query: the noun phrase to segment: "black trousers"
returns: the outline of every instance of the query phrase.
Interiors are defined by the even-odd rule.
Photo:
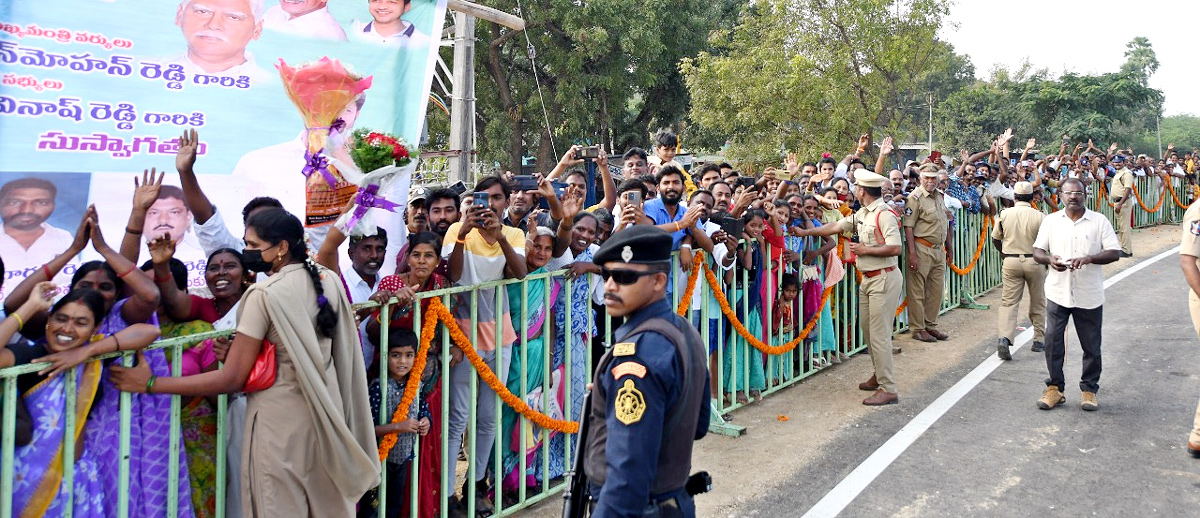
[[[1103,306],[1090,309],[1063,307],[1047,299],[1045,338],[1045,355],[1049,376],[1046,380],[1046,386],[1057,386],[1061,392],[1065,387],[1063,368],[1065,358],[1066,328],[1069,318],[1073,319],[1075,328],[1083,351],[1082,374],[1079,387],[1081,391],[1097,393],[1102,369],[1101,351]]]

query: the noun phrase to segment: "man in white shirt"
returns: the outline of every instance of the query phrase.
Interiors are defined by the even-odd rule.
[[[235,77],[246,76],[252,84],[270,80],[274,75],[255,64],[252,54],[245,50],[250,41],[258,39],[263,28],[263,9],[262,0],[182,0],[176,13],[176,25],[180,27],[187,44],[187,52],[169,60],[164,64],[181,64],[187,74],[202,74]]]
[[[1090,411],[1098,409],[1096,394],[1101,373],[1101,333],[1104,297],[1102,265],[1117,261],[1120,257],[1120,244],[1112,225],[1106,217],[1086,208],[1086,190],[1082,181],[1070,177],[1061,184],[1060,196],[1067,202],[1065,210],[1053,213],[1043,219],[1034,244],[1034,258],[1037,263],[1051,267],[1046,278],[1045,291],[1047,300],[1045,338],[1045,353],[1049,376],[1044,394],[1038,402],[1039,408],[1047,410],[1065,402],[1062,392],[1065,388],[1063,365],[1065,357],[1065,334],[1068,318],[1073,318],[1083,353],[1083,371],[1080,383],[1082,409]]]
[[[6,271],[3,286],[3,294],[7,294],[27,276],[33,274],[36,269],[67,249],[73,240],[73,233],[51,226],[46,221],[56,208],[57,186],[44,179],[30,177],[10,181],[0,188],[0,216],[3,220],[3,230],[0,234],[0,255],[3,259]],[[61,285],[64,281],[64,274],[60,273],[55,282]]]
[[[269,30],[287,34],[325,40],[346,41],[347,37],[344,31],[327,9],[327,0],[279,0],[278,5],[271,7],[263,16],[263,27]]]
[[[411,0],[368,0],[369,11],[373,20],[365,23],[356,21],[353,25],[353,34],[360,38],[398,48],[427,46],[432,41],[430,37],[418,30],[412,23],[400,18],[412,8]]]
[[[169,237],[175,244],[174,258],[184,262],[189,272],[189,287],[203,277],[207,256],[192,228],[193,216],[185,201],[186,198],[182,188],[170,185],[161,185],[156,201],[142,215],[142,234],[144,238],[143,245],[163,236]],[[132,214],[130,225],[135,224]],[[135,212],[141,209],[134,207]]]
[[[371,236],[350,236],[347,252],[350,260],[350,267],[343,267],[341,274],[348,290],[348,295],[352,303],[361,303],[369,301],[380,278],[379,273],[384,263],[388,241],[387,232],[382,228],[378,228],[376,234]],[[374,356],[374,348],[366,332],[366,321],[359,325],[360,336],[364,357],[369,363]]]

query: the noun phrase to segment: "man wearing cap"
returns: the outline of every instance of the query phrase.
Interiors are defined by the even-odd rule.
[[[864,340],[867,344],[875,372],[869,380],[858,385],[861,390],[875,391],[873,395],[863,401],[864,405],[873,406],[899,403],[899,399],[894,379],[892,336],[893,323],[902,292],[902,278],[897,266],[897,258],[902,252],[902,242],[898,216],[888,208],[882,197],[882,183],[889,181],[884,176],[865,170],[856,172],[855,195],[863,206],[850,217],[812,229],[797,229],[801,237],[852,232],[849,248],[857,257],[856,265],[863,278],[859,288],[859,316]]]
[[[1003,257],[1002,270],[1003,287],[999,319],[999,340],[997,351],[1000,360],[1011,360],[1010,349],[1018,316],[1018,306],[1027,285],[1029,293],[1029,317],[1034,327],[1033,353],[1044,351],[1045,323],[1045,309],[1046,305],[1044,287],[1046,267],[1033,260],[1033,244],[1044,216],[1042,212],[1032,207],[1033,187],[1030,182],[1018,182],[1014,187],[1016,206],[1004,210],[998,215],[992,231],[992,241]]]
[[[428,221],[428,212],[427,201],[429,193],[427,188],[418,186],[410,188],[408,202],[404,216],[404,220],[409,235],[414,235],[417,233],[429,230]]]
[[[1112,163],[1120,167],[1113,178],[1110,195],[1111,201],[1114,205],[1114,217],[1116,221],[1117,233],[1121,248],[1121,257],[1132,257],[1132,251],[1130,201],[1134,180],[1133,174],[1127,166],[1125,157],[1121,155],[1115,155],[1112,159]]]
[[[943,297],[943,293],[946,262],[953,249],[952,235],[948,231],[948,216],[942,192],[937,188],[938,168],[935,164],[924,164],[920,170],[920,184],[909,196],[902,220],[908,251],[908,269],[906,277],[909,323],[913,338],[925,342],[934,342],[948,339],[949,335],[937,329],[937,321]]]
[[[685,489],[690,473],[693,441],[702,438],[707,432],[710,408],[710,395],[707,356],[698,333],[686,320],[675,314],[666,299],[672,238],[669,233],[649,225],[638,225],[615,234],[596,252],[593,262],[602,269],[607,314],[626,319],[614,335],[616,342],[597,364],[587,414],[588,435],[581,438],[583,461],[595,517],[666,516],[695,517],[694,501]]]

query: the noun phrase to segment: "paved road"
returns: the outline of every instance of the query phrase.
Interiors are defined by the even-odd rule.
[[[1193,331],[1187,310],[1186,285],[1177,265],[1177,255],[1172,255],[1109,287],[1105,307],[1104,366],[1097,413],[1079,410],[1079,347],[1071,332],[1068,345],[1066,405],[1047,412],[1034,406],[1044,386],[1045,364],[1042,355],[1030,352],[1027,345],[1014,352],[1014,361],[1003,364],[952,407],[842,510],[840,517],[915,516],[930,517],[1010,516],[1200,516],[1200,461],[1186,455],[1184,444],[1200,391],[1200,343]],[[903,395],[902,405],[875,412],[847,429],[834,448],[771,495],[745,505],[737,516],[802,516],[913,417],[993,353],[993,338],[987,338],[958,366]]]

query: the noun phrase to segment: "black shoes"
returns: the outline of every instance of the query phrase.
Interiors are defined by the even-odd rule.
[[[1030,350],[1036,353],[1044,352],[1045,346],[1043,342],[1038,341],[1034,341],[1032,346]]]
[[[1012,357],[1010,351],[1011,342],[1005,336],[998,339],[997,354],[1000,359],[1006,361],[1011,361]]]

